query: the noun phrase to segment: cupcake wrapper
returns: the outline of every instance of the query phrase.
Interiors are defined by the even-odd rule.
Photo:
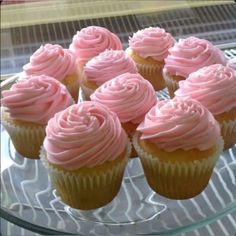
[[[217,149],[214,155],[210,156],[206,159],[202,160],[197,160],[190,162],[186,163],[182,162],[172,162],[160,160],[159,158],[150,154],[146,152],[139,146],[138,141],[138,136],[137,132],[134,136],[133,141],[134,146],[140,158],[148,184],[154,191],[166,197],[173,199],[185,199],[190,198],[195,196],[204,190],[208,183],[212,173],[214,167],[223,148],[224,143],[222,137],[217,144]]]
[[[124,172],[125,167],[131,151],[131,145],[129,142],[125,156],[121,161],[115,164],[111,167],[100,170],[95,167],[89,173],[79,172],[79,170],[75,172],[63,170],[58,168],[52,164],[49,163],[46,157],[46,153],[44,149],[41,149],[41,153],[40,157],[44,166],[48,169],[51,180],[53,184],[61,198],[63,202],[74,208],[85,210],[93,209],[98,208],[105,205],[111,201],[117,194],[120,188]]]
[[[227,149],[234,145],[236,142],[236,119],[232,120],[220,122],[221,130],[221,135],[223,136],[224,142],[224,149]]]
[[[32,125],[27,126],[26,124],[22,125],[15,124],[11,122],[7,121],[7,119],[3,118],[2,123],[4,127],[7,131],[17,152],[21,154],[23,156],[32,159],[39,159],[39,156],[40,148],[42,144],[46,134],[45,133],[45,126],[38,126],[32,127]]]
[[[137,157],[137,153],[133,145],[132,140],[134,133],[135,135],[136,127],[139,125],[135,126],[131,126],[123,125],[122,126],[129,138],[131,143],[132,149],[131,147],[131,151],[130,158],[135,158]]]
[[[132,138],[133,140],[133,136],[127,134],[129,138],[131,145],[131,149],[129,158],[132,158],[130,159],[138,157],[138,155],[133,145]]]
[[[161,66],[157,64],[158,65],[146,64],[140,64],[136,62],[136,65],[140,74],[147,80],[152,84],[155,90],[156,91],[164,89],[166,86],[165,82],[162,75],[162,68]]]
[[[92,89],[87,87],[83,84],[81,84],[82,93],[82,97],[83,101],[90,101],[90,99],[91,101],[90,96],[95,90]]]
[[[67,86],[66,87],[68,91],[71,95],[71,96],[77,104],[79,93],[79,87],[80,89],[79,81],[75,80],[74,81],[63,85]]]
[[[178,82],[172,79],[164,73],[163,72],[163,77],[165,81],[166,85],[167,86],[170,98],[172,98],[176,95],[174,93],[179,87]]]

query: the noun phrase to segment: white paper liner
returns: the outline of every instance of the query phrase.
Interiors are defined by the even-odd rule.
[[[45,135],[45,126],[38,126],[32,127],[31,125],[27,126],[27,124],[22,125],[14,123],[15,122],[9,122],[3,115],[1,120],[2,124],[7,131],[9,135],[16,150],[23,156],[32,159],[38,159],[39,157],[40,148],[43,142]]]
[[[176,162],[164,161],[160,159],[156,156],[153,156],[142,149],[138,143],[139,135],[136,131],[133,139],[133,143],[136,150],[141,160],[145,175],[150,186],[153,190],[160,194],[169,198],[176,199],[186,199],[195,196],[201,192],[207,185],[211,176],[212,171],[223,149],[224,142],[222,138],[220,138],[217,144],[217,149],[214,154],[206,159],[200,160],[195,160],[191,162]]]
[[[167,86],[170,98],[172,98],[176,95],[174,93],[179,87],[179,86],[178,82],[172,79],[167,75],[164,73],[163,72],[163,77],[165,81],[166,85]]]
[[[236,119],[227,121],[220,122],[221,132],[222,137],[223,135],[224,143],[224,149],[228,149],[229,148],[236,143]]]
[[[43,147],[41,150],[40,157],[43,164],[49,172],[50,177],[53,184],[56,189],[64,202],[72,207],[80,209],[92,209],[100,207],[106,204],[112,200],[116,195],[119,191],[123,176],[124,172],[131,150],[131,144],[129,141],[127,148],[125,156],[121,162],[119,162],[108,169],[99,170],[97,171],[95,166],[93,172],[85,173],[76,172],[68,171],[58,168],[54,165],[50,164],[46,157],[46,152]],[[110,196],[105,195],[108,191]],[[60,186],[60,189],[57,189],[57,186]]]
[[[152,84],[155,90],[156,91],[164,89],[166,86],[165,81],[162,74],[162,68],[160,65],[156,64],[157,65],[151,64],[142,64],[135,62],[138,70],[141,75]]]

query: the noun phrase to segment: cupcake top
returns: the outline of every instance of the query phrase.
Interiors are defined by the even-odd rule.
[[[132,73],[136,73],[138,72],[135,64],[133,60],[122,50],[118,50],[108,49],[110,50],[106,50],[95,57],[89,61],[87,63],[84,68],[84,73],[87,79],[92,82],[96,83],[99,86],[105,82],[121,74],[128,72]]]
[[[157,27],[151,27],[140,30],[133,34],[133,36],[129,38],[129,47],[134,50],[137,54],[143,58],[147,58],[150,57],[158,61],[162,61],[167,57],[168,53],[168,49],[174,45],[175,41],[175,40],[171,35],[170,33],[165,32],[165,30],[161,28]]]
[[[236,70],[236,56],[235,58],[228,60],[227,64],[227,68],[228,67],[234,70],[235,72]]]
[[[107,49],[122,50],[122,45],[120,39],[116,35],[105,28],[97,26],[90,26],[77,31],[77,35],[74,35],[72,42],[69,47],[69,49],[75,53],[79,61],[79,63],[83,65],[92,58],[96,56],[100,53]]]
[[[100,165],[107,161],[111,161],[118,157],[125,149],[128,143],[128,139],[126,133],[122,128],[117,115],[104,106],[95,102],[87,101],[82,103],[73,105],[55,115],[48,123],[46,130],[46,137],[43,145],[47,153],[47,159],[52,163],[68,170],[75,170],[82,167],[92,167]]]
[[[95,92],[90,96],[92,101],[95,101],[105,105],[118,115],[119,118],[122,123],[131,122],[135,124],[139,123],[143,120],[145,115],[151,107],[155,105],[157,101],[157,96],[156,98],[155,92],[150,82],[146,80],[139,74],[125,73],[114,78],[106,82],[95,90]]]
[[[74,102],[67,90],[65,86],[52,77],[43,75],[39,76],[31,76],[26,80],[22,80],[15,84],[13,84],[10,90],[4,91],[2,93],[3,98],[1,99],[1,103],[3,107],[5,107],[7,112],[9,112],[11,119],[16,120],[37,123],[37,124],[46,125],[48,121],[55,113],[60,111],[66,108],[74,103]]]
[[[213,147],[217,143],[220,136],[220,129],[217,122],[209,111],[197,101],[192,99],[182,99],[176,98],[171,100],[163,100],[159,102],[147,113],[143,122],[139,125],[137,129],[141,134],[141,139],[143,140],[147,139],[154,143],[159,148],[170,152],[179,149],[188,150],[193,149],[206,150]]]
[[[173,47],[169,49],[169,54],[165,60],[165,65],[163,70],[165,74],[175,75],[176,76],[181,76],[187,78],[189,74],[205,66],[216,64],[221,64],[226,65],[226,59],[222,51],[213,45],[213,44],[206,40],[193,37],[189,37],[185,39],[180,39],[178,43],[176,43]]]
[[[70,50],[62,48],[60,45],[45,44],[47,45],[41,45],[39,49],[35,51],[31,57],[30,58],[30,62],[27,64],[23,66],[23,70],[26,75],[42,75],[42,74],[54,77],[55,78],[60,81],[61,81],[68,75],[69,75],[73,74],[77,72],[77,60],[74,54]]]
[[[233,70],[225,66],[218,64],[208,66],[190,74],[188,78],[179,82],[179,89],[175,93],[176,96],[181,97],[189,97],[193,98],[201,103],[211,111],[215,115],[223,113],[228,111],[235,107],[236,107],[236,75]]]

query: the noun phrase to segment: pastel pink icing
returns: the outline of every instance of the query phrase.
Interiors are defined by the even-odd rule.
[[[172,100],[163,100],[159,102],[147,113],[143,122],[139,125],[137,129],[141,134],[141,140],[149,140],[155,144],[160,148],[170,152],[179,149],[188,150],[192,149],[207,150],[217,143],[220,137],[220,129],[218,124],[211,113],[203,106],[198,102],[192,99],[180,99],[176,98]]]
[[[175,41],[175,40],[170,33],[167,33],[164,29],[157,27],[151,27],[140,30],[133,34],[133,36],[129,38],[129,47],[134,50],[137,54],[143,58],[151,57],[152,58],[158,61],[162,61],[167,57],[168,53],[168,49],[174,45]]]
[[[189,37],[185,39],[180,39],[178,43],[176,43],[173,47],[169,49],[169,54],[165,60],[165,65],[163,71],[166,74],[180,76],[187,78],[189,74],[205,66],[216,64],[221,64],[226,65],[226,59],[222,51],[216,47],[211,43],[205,39],[201,39],[194,37]]]
[[[41,45],[39,49],[35,51],[31,57],[30,58],[30,62],[27,64],[23,66],[24,73],[27,75],[40,75],[44,74],[55,78],[60,81],[62,81],[67,75],[71,75],[75,73],[77,73],[78,68],[78,63],[76,57],[73,52],[67,49],[65,49],[59,45],[45,44],[47,45]]]
[[[228,60],[227,64],[227,68],[228,67],[234,70],[235,72],[236,70],[236,56],[235,58]]]
[[[229,68],[219,64],[208,66],[190,74],[188,78],[179,82],[179,89],[174,93],[178,97],[190,97],[197,100],[210,110],[214,115],[220,114],[230,110],[236,106],[236,75],[233,70]]]
[[[125,73],[116,77],[113,79],[106,82],[95,90],[95,91],[90,97],[92,101],[95,101],[105,105],[111,110],[117,114],[119,118],[122,123],[131,122],[135,124],[139,123],[143,120],[145,115],[151,107],[155,105],[157,101],[157,97],[153,88],[149,81],[145,80],[140,74]]]
[[[121,74],[128,72],[132,73],[136,73],[138,72],[135,64],[131,57],[122,50],[116,50],[108,49],[103,52],[89,61],[87,63],[84,68],[84,74],[88,80],[94,82],[99,86],[105,82]]]
[[[71,106],[55,115],[48,123],[46,130],[46,137],[43,145],[47,153],[47,157],[50,162],[69,170],[75,170],[84,167],[92,167],[100,165],[105,162],[115,160],[125,149],[128,143],[128,139],[126,133],[122,128],[117,115],[104,106],[95,102],[87,101],[82,103]]]
[[[55,113],[60,111],[66,108],[74,103],[74,102],[67,90],[65,86],[55,79],[48,76],[42,75],[40,76],[31,76],[26,80],[22,80],[15,84],[13,84],[10,90],[2,91],[2,95],[1,104],[5,107],[7,112],[9,112],[10,116],[13,120],[18,120],[36,123],[42,125],[46,125],[48,121]]]
[[[77,35],[74,35],[72,42],[69,47],[69,49],[75,53],[78,59],[80,64],[84,65],[87,62],[92,58],[96,56],[100,53],[107,49],[122,50],[122,45],[120,39],[113,33],[107,29],[102,27],[96,26],[90,26],[77,31]]]

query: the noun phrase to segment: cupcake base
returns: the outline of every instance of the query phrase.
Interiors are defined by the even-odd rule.
[[[166,86],[166,84],[163,78],[162,73],[162,68],[161,66],[157,64],[158,65],[146,64],[140,64],[136,63],[136,65],[140,74],[153,85],[154,90],[157,91],[164,89]]]
[[[89,82],[84,78],[82,80],[81,87],[83,94],[83,99],[84,101],[88,101],[92,100],[90,98],[90,96],[98,87],[95,83]]]
[[[222,137],[216,145],[212,154],[206,158],[199,156],[199,160],[193,159],[191,157],[189,161],[184,160],[176,161],[164,160],[158,156],[147,153],[140,145],[139,141],[139,135],[140,134],[136,133],[133,140],[134,146],[140,158],[148,184],[155,192],[161,195],[171,199],[186,199],[194,197],[203,191],[206,187],[212,174],[213,169],[223,148],[223,140]]]
[[[52,182],[63,202],[73,208],[84,210],[89,210],[98,208],[103,206],[107,204],[114,199],[118,192],[120,188],[125,168],[130,152],[131,147],[130,144],[127,148],[118,158],[113,161],[105,163],[99,166],[90,168],[82,168],[76,171],[68,171],[58,167],[48,162],[46,157],[46,153],[43,149],[40,156],[44,166],[48,169],[50,177]]]
[[[15,121],[10,118],[8,113],[7,112],[3,112],[2,119],[1,121],[4,127],[7,131],[17,152],[23,156],[28,158],[31,159],[39,159],[39,156],[40,148],[42,144],[46,134],[45,133],[45,126],[44,126],[37,124],[27,122],[19,121]]]
[[[138,71],[142,76],[152,84],[155,91],[161,90],[165,88],[166,86],[165,81],[163,77],[162,72],[164,64],[164,61],[157,61],[151,58],[147,58],[147,59],[139,57],[134,51],[129,48],[125,51],[129,54],[136,64]]]
[[[77,74],[73,74],[75,75],[70,75],[66,76],[66,77],[62,82],[66,87],[71,96],[74,100],[76,102],[78,101],[79,91],[80,84],[79,81],[79,75]]]
[[[138,125],[139,124],[135,124],[131,122],[125,122],[127,123],[122,123],[122,126],[123,128],[126,132],[131,141],[131,143],[132,143],[132,139]],[[136,158],[138,155],[133,145],[133,143],[132,146],[131,151],[130,158]]]
[[[230,110],[217,115],[214,115],[215,119],[217,120],[220,125],[221,129],[221,135],[223,136],[224,142],[224,150],[228,149],[236,143],[236,108],[233,108]]]
[[[172,77],[167,75],[164,73],[163,72],[163,77],[165,81],[169,94],[170,98],[173,98],[175,96],[174,92],[179,88],[179,84],[177,83],[181,80],[184,80],[184,78],[179,76],[176,76],[176,79],[173,75]]]
[[[232,120],[220,122],[221,132],[222,137],[223,135],[224,143],[224,150],[225,150],[231,147],[235,144],[236,144],[236,119],[235,119],[233,120]]]

